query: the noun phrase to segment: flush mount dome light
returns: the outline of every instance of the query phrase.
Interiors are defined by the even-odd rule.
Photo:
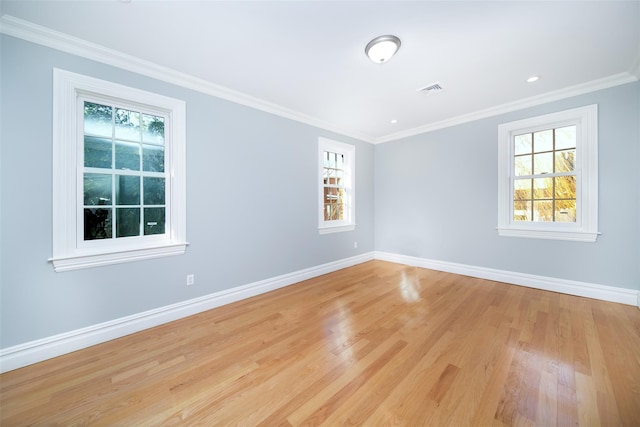
[[[375,38],[368,43],[365,49],[365,52],[372,61],[376,63],[382,63],[386,62],[397,52],[401,45],[401,41],[398,37],[391,35],[384,35]]]

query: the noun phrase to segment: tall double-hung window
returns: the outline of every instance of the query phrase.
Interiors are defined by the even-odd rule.
[[[590,106],[504,124],[499,127],[499,235],[585,241],[596,241],[597,231],[597,105]]]
[[[355,226],[355,208],[354,204],[355,196],[354,174],[355,154],[355,146],[342,143],[324,138],[319,138],[319,167],[320,183],[319,194],[320,198],[319,207],[319,234],[353,230]]]
[[[54,75],[54,247],[52,261],[56,272],[183,253],[186,247],[185,234],[185,164],[184,133],[185,109],[184,102],[163,96],[56,69]]]

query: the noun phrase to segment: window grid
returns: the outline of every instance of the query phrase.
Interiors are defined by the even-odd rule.
[[[514,150],[513,221],[556,222],[576,222],[576,185],[577,177],[575,171],[576,133],[576,125],[560,128],[556,128],[516,135],[513,140]],[[551,135],[550,146],[545,147],[544,135]],[[558,133],[566,133],[561,144],[558,140]],[[530,146],[530,150],[523,150],[521,145]],[[543,148],[537,149],[540,144]]]
[[[166,178],[164,162],[164,145],[166,117],[155,113],[148,113],[109,103],[87,99],[81,99],[83,109],[79,109],[83,129],[81,142],[83,161],[80,197],[83,197],[82,211],[79,217],[83,218],[84,232],[80,238],[84,241],[146,236],[165,233],[166,215]],[[100,176],[104,177],[103,181],[110,181],[108,190],[102,193],[93,191],[92,178],[98,180]],[[86,122],[92,114],[99,117],[91,130]],[[99,156],[101,151],[109,150],[110,155]],[[155,199],[151,192],[154,186],[156,191]],[[104,120],[108,114],[110,120]]]
[[[323,152],[323,167],[324,221],[337,221],[344,220],[345,207],[344,207],[346,192],[345,182],[344,178],[345,174],[345,154],[327,151]]]

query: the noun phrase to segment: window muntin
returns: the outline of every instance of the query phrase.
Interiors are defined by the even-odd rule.
[[[354,173],[355,155],[355,146],[323,138],[319,138],[319,230],[321,234],[352,230],[355,228],[354,218],[355,214],[354,202],[355,198]]]
[[[328,151],[323,151],[323,158],[324,216],[324,221],[343,221],[345,217],[345,198],[347,190],[345,184],[345,154]]]
[[[181,254],[186,251],[186,110],[184,101],[54,68],[53,79],[53,254],[49,260],[57,272]]]
[[[151,113],[113,103],[108,104],[103,101],[94,101],[87,97],[81,97],[79,112],[83,131],[78,142],[83,165],[78,182],[83,187],[77,192],[83,199],[79,206],[78,218],[83,218],[82,233],[78,233],[79,245],[92,240],[125,238],[165,234],[167,180],[164,163],[165,127],[167,116],[157,112]]]
[[[576,124],[559,128],[542,130],[515,135],[513,139],[514,148],[513,163],[514,170],[513,193],[513,220],[525,222],[576,222],[576,176],[575,165],[576,143]]]
[[[498,130],[499,143],[498,172],[498,234],[504,236],[542,238],[594,242],[597,237],[598,186],[597,151],[597,105],[593,105],[499,125]]]

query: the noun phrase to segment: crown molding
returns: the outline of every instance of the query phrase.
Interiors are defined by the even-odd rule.
[[[332,124],[302,113],[196,77],[96,44],[8,15],[3,15],[0,19],[0,32],[27,41],[122,69],[209,95],[252,108],[362,141],[374,144],[385,143],[420,134],[551,102],[640,80],[640,58],[635,62],[630,71],[513,102],[504,104],[380,137],[373,137],[367,134],[338,127]]]
[[[618,74],[558,90],[493,107],[422,126],[376,138],[374,144],[389,142],[412,136],[462,124],[469,122],[515,111],[576,96],[632,82],[638,81],[639,77],[627,72],[623,72]],[[640,63],[637,68],[638,74],[640,74]]]
[[[170,68],[166,67],[78,38],[8,15],[3,15],[0,19],[0,33],[108,65],[112,66],[219,98],[289,119],[370,143],[374,143],[374,138],[365,134],[341,128],[313,117],[246,94]]]

